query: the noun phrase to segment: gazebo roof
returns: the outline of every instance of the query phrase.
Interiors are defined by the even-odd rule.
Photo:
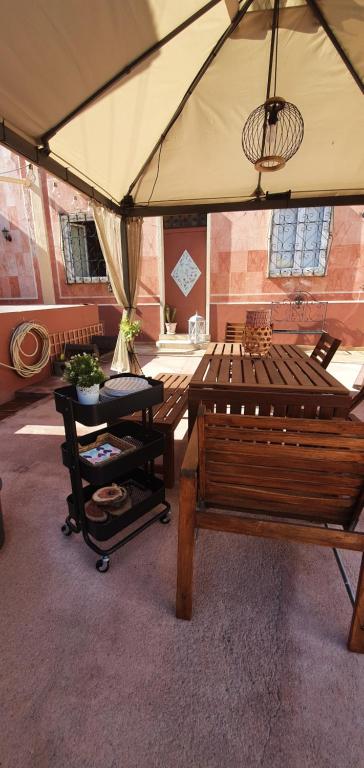
[[[260,184],[273,198],[253,199],[259,174],[245,156],[241,144],[242,127],[251,111],[265,100],[272,19],[272,0],[186,0],[180,3],[173,0],[74,0],[6,0],[0,37],[3,60],[0,77],[2,120],[0,141],[107,204],[126,212],[155,213],[189,210],[198,206],[206,210],[267,206],[310,204],[364,202],[364,83],[364,0],[282,0],[279,20],[277,93],[300,108],[305,124],[304,140],[299,150],[281,171],[262,174]]]

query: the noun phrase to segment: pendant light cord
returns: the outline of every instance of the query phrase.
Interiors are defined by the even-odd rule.
[[[278,1],[277,15],[276,22],[276,30],[275,51],[275,56],[274,77],[274,87],[273,96],[276,96],[277,70],[278,60],[278,52],[279,30],[279,10],[280,12],[279,4],[279,0]]]
[[[274,0],[273,18],[272,25],[271,43],[269,60],[268,73],[267,89],[266,94],[266,101],[270,96],[271,84],[273,65],[274,51],[275,53],[275,87],[276,85],[277,61],[277,54],[276,35],[278,39],[279,4],[279,0]]]

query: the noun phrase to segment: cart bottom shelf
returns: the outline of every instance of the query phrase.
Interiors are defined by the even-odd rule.
[[[116,517],[110,515],[106,522],[94,522],[82,515],[79,504],[72,494],[67,497],[70,518],[74,520],[83,533],[90,536],[97,541],[107,541],[121,531],[134,523],[145,514],[158,505],[165,502],[165,490],[163,481],[153,475],[149,475],[139,468],[130,473],[129,478],[116,479],[112,482],[119,483],[128,489],[131,506]],[[87,503],[99,486],[87,485],[83,487],[83,500],[80,505]]]

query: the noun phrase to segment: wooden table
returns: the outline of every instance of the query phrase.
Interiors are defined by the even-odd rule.
[[[242,343],[236,342],[210,342],[206,350],[205,355],[224,356],[231,355],[245,356],[244,347]],[[307,356],[297,345],[289,344],[272,344],[267,357],[273,358],[282,357],[280,358],[289,357],[294,359],[299,358],[307,359]]]
[[[295,345],[272,345],[268,356],[259,358],[245,355],[243,346],[238,343],[211,343],[209,346],[191,380],[188,391],[189,429],[191,431],[197,412],[199,402],[204,402],[209,410],[220,412],[242,413],[252,415],[270,415],[329,419],[335,417],[345,418],[350,408],[350,396],[348,390],[314,360],[309,357]]]

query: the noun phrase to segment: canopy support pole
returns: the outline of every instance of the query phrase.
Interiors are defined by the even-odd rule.
[[[128,249],[127,226],[127,217],[122,216],[120,220],[120,227],[121,249],[122,258],[123,280],[125,294],[127,299],[128,305],[127,309],[130,311],[131,305],[130,281],[129,276],[129,254]]]

